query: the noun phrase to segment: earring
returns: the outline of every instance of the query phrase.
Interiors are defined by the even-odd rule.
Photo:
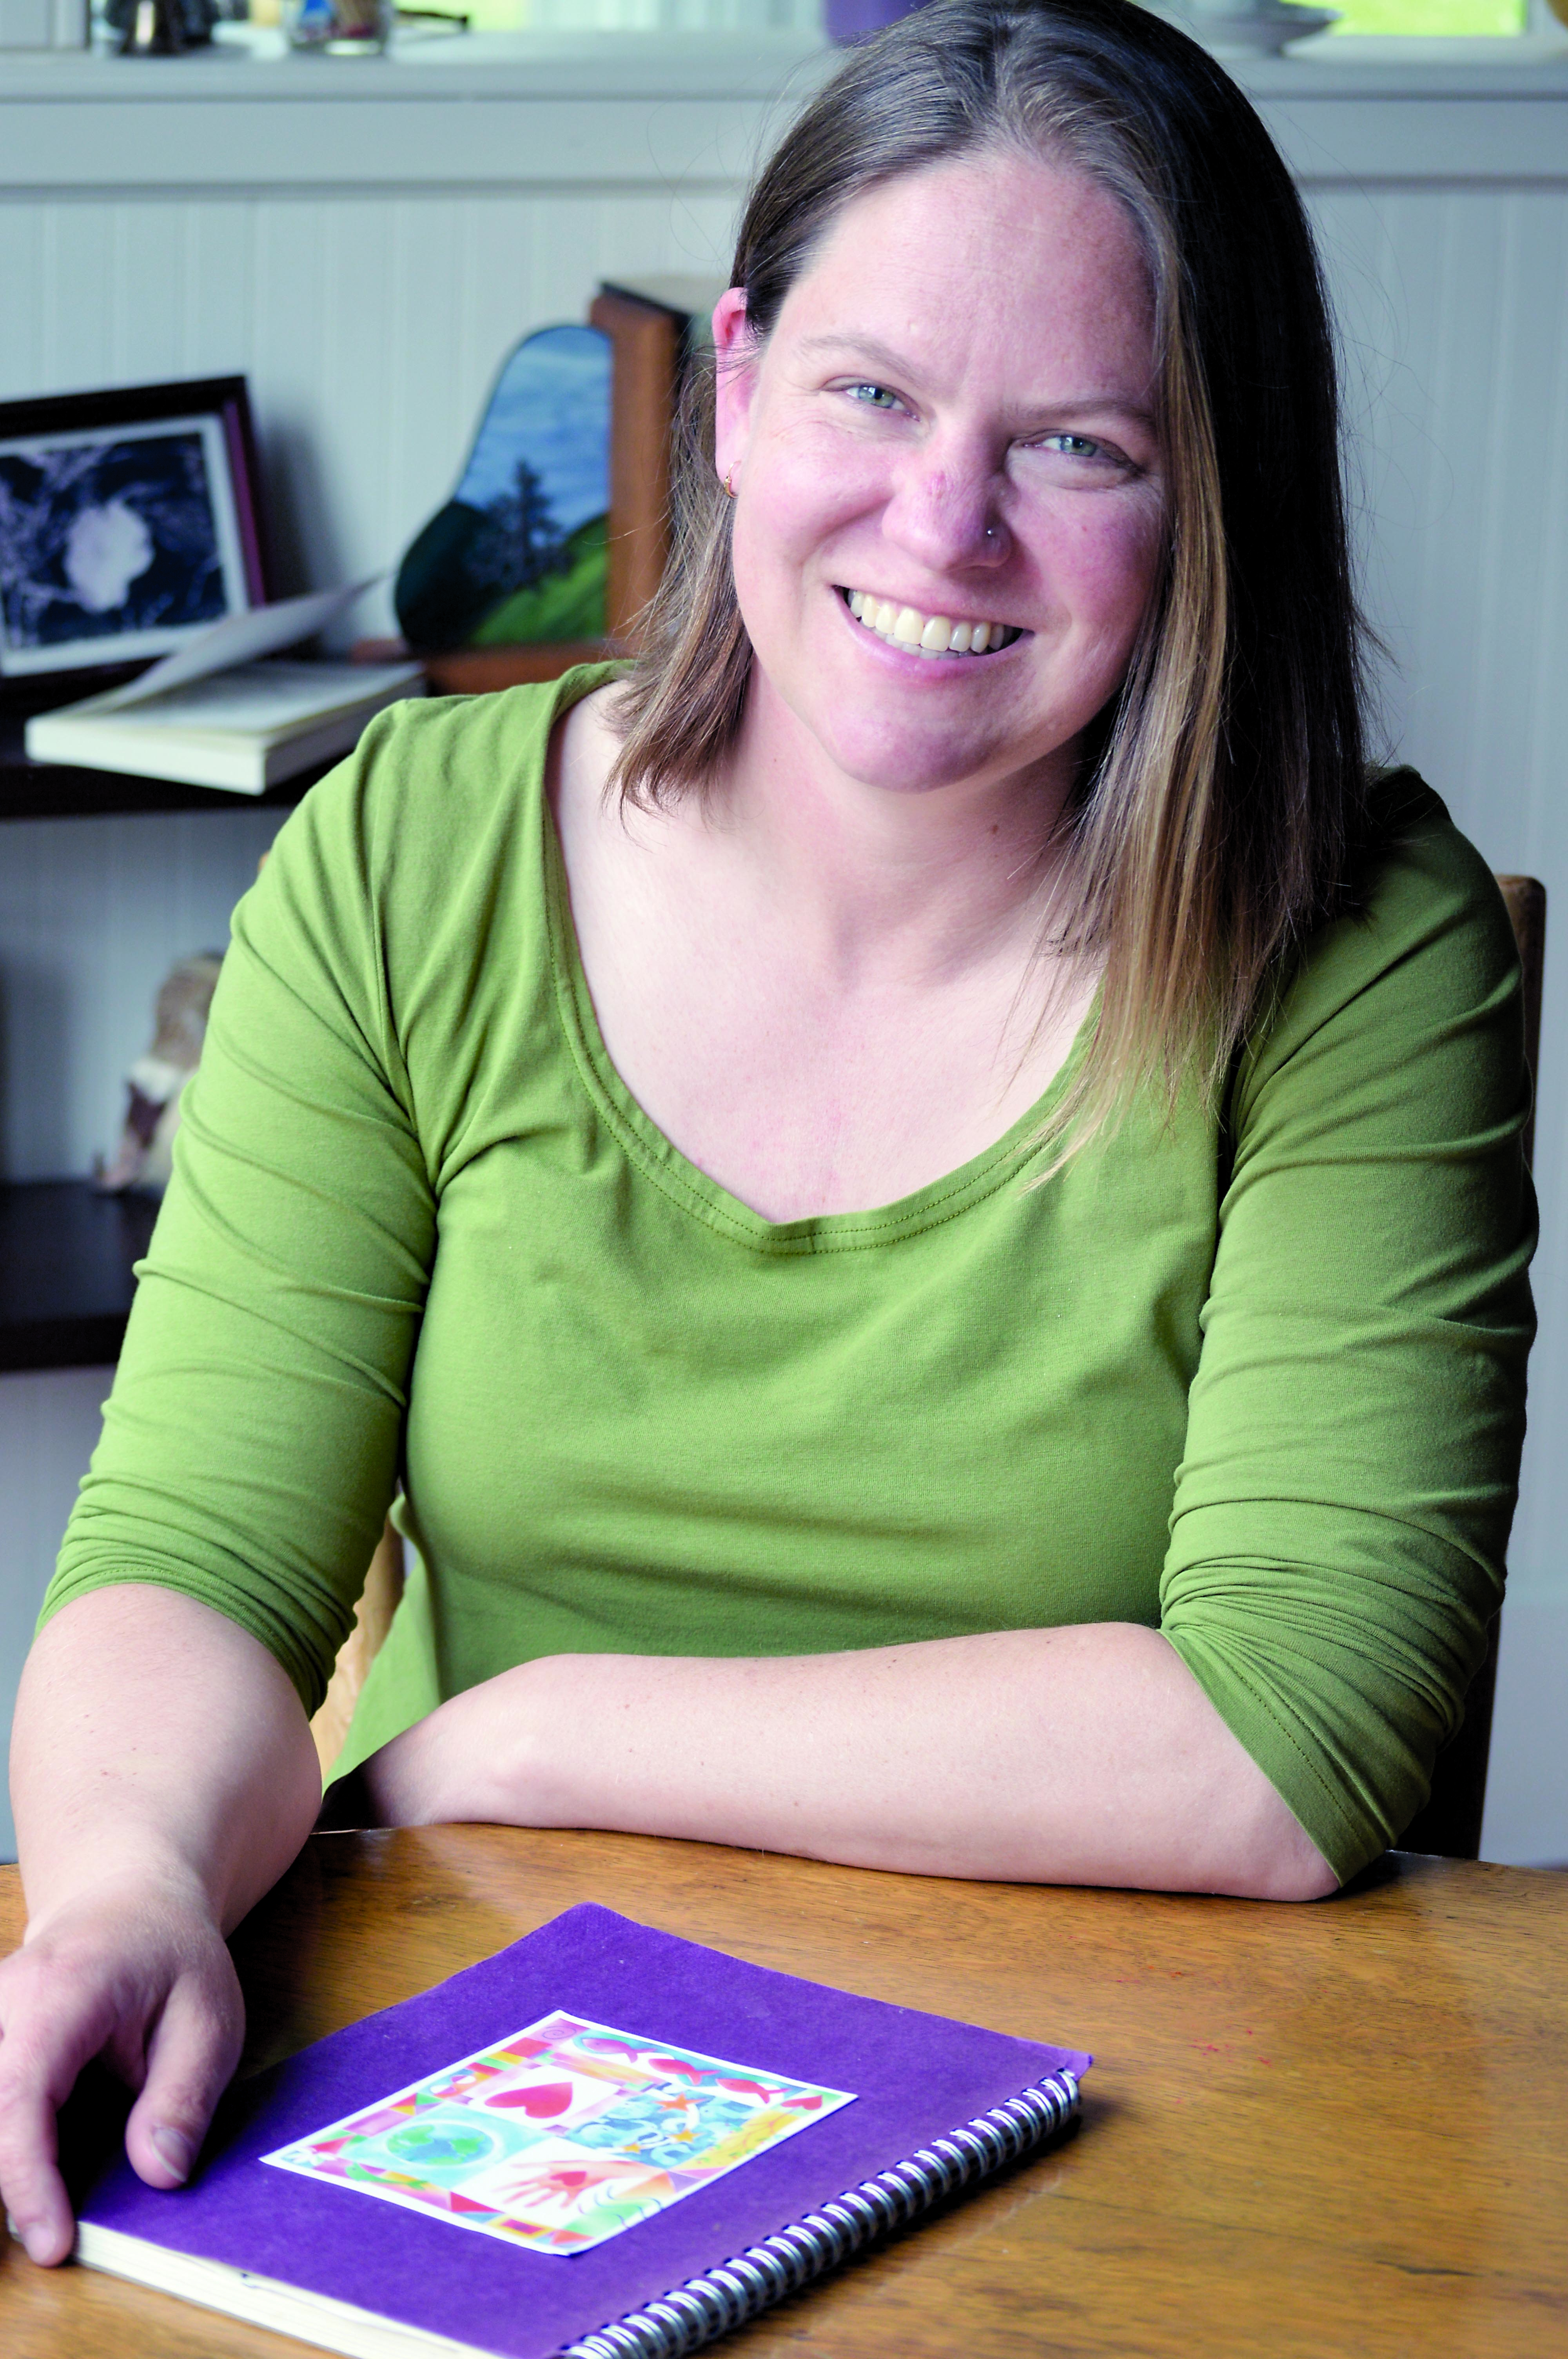
[[[728,497],[732,500],[737,496],[736,491],[732,482],[733,465],[726,473],[723,478],[723,489]]]

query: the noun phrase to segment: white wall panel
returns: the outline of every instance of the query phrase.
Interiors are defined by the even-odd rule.
[[[260,68],[142,70],[146,103],[125,105],[108,70],[90,66],[36,109],[0,104],[8,143],[0,162],[0,397],[243,370],[250,375],[284,588],[385,570],[451,487],[493,372],[515,338],[546,321],[579,317],[601,276],[721,269],[749,158],[784,108],[767,92],[820,71],[786,43],[773,68],[697,43],[684,64],[628,35],[604,50],[614,97],[583,104],[583,67],[387,69],[373,99],[284,103]],[[1554,898],[1537,1154],[1544,1220],[1532,1432],[1512,1571],[1534,1684],[1508,1636],[1488,1846],[1494,1856],[1568,1856],[1568,1800],[1548,1803],[1559,1739],[1539,1716],[1548,1674],[1568,1692],[1568,1456],[1549,1442],[1568,1413],[1568,82],[1503,81],[1495,93],[1377,99],[1347,70],[1260,69],[1258,93],[1304,179],[1346,335],[1348,405],[1357,430],[1366,596],[1395,658],[1384,685],[1391,740],[1426,772],[1492,864],[1543,875]],[[172,957],[215,939],[276,821],[239,810],[212,817],[31,825],[0,832],[0,1159],[10,1177],[81,1170],[112,1133],[124,1063],[143,1044],[152,990]],[[681,8],[688,0],[605,0],[615,7]],[[361,626],[387,620],[384,592]]]
[[[1510,1568],[1486,1835],[1488,1857],[1568,1859],[1568,1758],[1560,1699],[1568,1690],[1568,1472],[1558,1438],[1568,1427],[1568,184],[1533,187],[1332,187],[1311,193],[1346,336],[1348,405],[1357,429],[1365,506],[1360,520],[1368,603],[1394,658],[1382,683],[1390,745],[1422,769],[1494,867],[1542,876],[1552,897],[1535,1158],[1543,1225],[1534,1279],[1542,1324],[1531,1370],[1530,1430]]]
[[[0,1485],[6,1544],[0,1553],[0,1733],[9,1731],[17,1681],[64,1526],[100,1432],[102,1403],[108,1395],[113,1371],[105,1367],[0,1376]],[[5,1782],[0,1778],[0,1862],[15,1859],[14,1832]]]
[[[1503,1623],[1482,1854],[1489,1859],[1568,1868],[1568,1742],[1564,1736],[1564,1671],[1568,1665],[1568,1593],[1559,1587],[1524,1587],[1510,1597]]]

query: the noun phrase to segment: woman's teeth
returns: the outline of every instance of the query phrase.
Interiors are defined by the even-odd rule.
[[[900,607],[868,593],[854,590],[845,592],[851,615],[888,643],[912,653],[932,658],[984,654],[1011,644],[1022,635],[1020,628],[995,623],[952,623],[943,616],[927,616],[909,606]]]

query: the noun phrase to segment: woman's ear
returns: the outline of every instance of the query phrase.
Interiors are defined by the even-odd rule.
[[[715,309],[712,321],[716,365],[715,451],[717,471],[721,480],[729,477],[737,486],[750,437],[751,408],[756,382],[755,354],[747,318],[745,291],[734,287],[724,293]]]

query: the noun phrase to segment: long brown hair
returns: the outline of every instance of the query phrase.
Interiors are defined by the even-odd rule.
[[[1095,1034],[1049,1128],[1078,1145],[1147,1084],[1168,1108],[1194,1079],[1213,1098],[1290,951],[1346,903],[1346,881],[1365,822],[1362,644],[1347,550],[1334,342],[1317,256],[1298,194],[1266,131],[1237,86],[1198,45],[1129,0],[935,0],[851,55],[788,132],[754,185],[739,234],[730,281],[745,290],[750,337],[765,342],[790,287],[843,208],[869,188],[960,156],[1014,149],[1083,173],[1117,197],[1139,234],[1153,288],[1167,508],[1162,570],[1120,691],[1093,726],[1067,827],[1072,908],[1053,943],[1097,959],[1104,977]],[[624,741],[611,782],[630,799],[654,804],[711,782],[737,741],[753,658],[731,581],[729,503],[713,473],[711,375],[689,380],[672,490],[672,553],[620,712]]]

